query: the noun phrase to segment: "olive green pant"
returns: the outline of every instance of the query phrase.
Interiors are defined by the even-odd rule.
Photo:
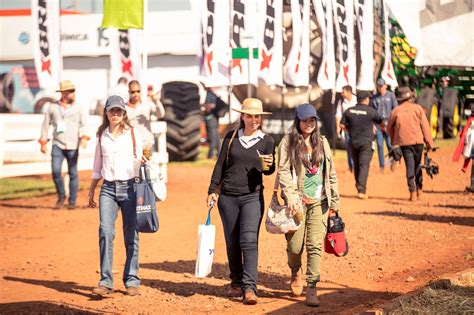
[[[322,204],[318,203],[304,206],[304,213],[302,226],[296,232],[286,234],[287,246],[288,264],[292,272],[295,273],[300,270],[302,263],[302,255],[305,243],[306,241],[307,262],[306,280],[308,284],[314,284],[320,280],[320,266],[323,249],[323,243],[327,230],[328,208],[326,199]]]

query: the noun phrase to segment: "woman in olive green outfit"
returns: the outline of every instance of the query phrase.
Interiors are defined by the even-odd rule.
[[[339,210],[339,203],[338,182],[329,145],[326,139],[320,134],[317,122],[318,117],[314,106],[306,103],[297,107],[294,123],[289,132],[282,140],[279,146],[279,182],[284,197],[290,210],[294,213],[299,212],[303,213],[302,227],[295,232],[286,234],[287,244],[288,264],[291,270],[291,290],[294,295],[301,295],[303,291],[303,277],[301,269],[301,261],[303,249],[306,241],[307,259],[307,266],[306,279],[308,287],[306,294],[306,304],[310,306],[319,306],[319,301],[316,292],[316,285],[320,278],[320,263],[323,250],[323,242],[326,232],[328,213],[329,209]],[[297,175],[295,180],[292,174]]]

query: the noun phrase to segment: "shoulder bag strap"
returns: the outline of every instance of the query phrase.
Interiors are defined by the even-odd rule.
[[[134,129],[132,126],[131,130],[131,134],[133,146],[134,156],[135,160],[137,158],[136,149],[136,142],[134,134]]]
[[[230,150],[233,140],[234,140],[238,130],[237,128],[233,133],[229,142],[226,154],[226,164],[228,163],[229,155],[230,154]]]

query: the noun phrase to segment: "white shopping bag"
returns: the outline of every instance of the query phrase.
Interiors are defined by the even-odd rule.
[[[195,276],[199,278],[203,278],[210,274],[212,267],[214,253],[215,233],[216,229],[215,225],[210,225],[210,209],[206,223],[198,226],[198,239],[197,254],[195,272]]]

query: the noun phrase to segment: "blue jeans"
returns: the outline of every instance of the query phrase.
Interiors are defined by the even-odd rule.
[[[388,133],[383,131],[378,127],[377,126],[376,135],[377,149],[379,162],[379,166],[383,169],[385,165],[384,164],[384,150],[383,146],[384,140],[385,140],[388,152],[392,149],[391,141],[390,137]]]
[[[65,158],[68,164],[69,186],[70,195],[69,198],[69,205],[75,205],[76,203],[78,188],[78,175],[77,170],[78,154],[78,150],[65,150],[61,149],[56,145],[52,145],[52,174],[59,200],[65,198],[65,193],[64,182],[62,176],[62,165]]]
[[[219,198],[218,203],[219,211],[223,225],[232,287],[239,287],[243,290],[250,289],[256,292],[257,271],[258,263],[258,242],[259,230],[264,211],[264,204],[262,192],[256,192],[240,196],[233,196],[222,194]]]
[[[348,164],[349,169],[352,173],[353,169],[353,160],[351,154],[350,141],[350,137],[349,133],[350,132],[344,131],[344,137],[346,148]]]
[[[139,266],[138,261],[139,239],[138,233],[136,230],[136,212],[135,208],[136,204],[135,200],[134,181],[131,180],[122,182],[117,181],[113,182],[104,181],[100,192],[99,201],[100,218],[99,235],[101,278],[99,282],[99,286],[104,286],[108,288],[113,288],[114,284],[112,268],[113,262],[113,244],[115,233],[115,223],[120,207],[122,211],[123,231],[126,254],[126,261],[123,274],[123,281],[126,287],[138,287],[140,284],[138,273]]]

